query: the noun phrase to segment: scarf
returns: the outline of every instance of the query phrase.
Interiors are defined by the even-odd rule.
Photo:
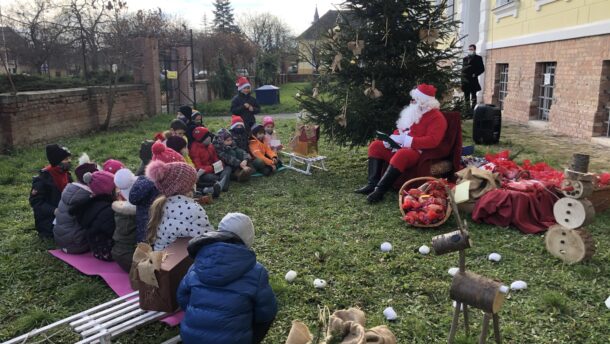
[[[48,171],[52,177],[55,185],[59,190],[62,193],[64,189],[68,183],[68,173],[63,170],[60,166],[50,166],[50,165],[46,167],[45,166],[44,170]]]

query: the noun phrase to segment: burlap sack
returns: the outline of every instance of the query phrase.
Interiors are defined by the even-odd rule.
[[[292,322],[292,326],[285,344],[312,344],[313,337],[308,328],[305,324],[296,320]]]
[[[364,312],[356,308],[351,308],[347,310],[340,310],[333,313],[330,317],[327,331],[326,342],[336,342],[336,340],[341,340],[340,343],[345,344],[366,344],[365,333],[365,316]]]
[[[499,174],[495,173],[472,166],[466,168],[461,170],[456,173],[457,179],[457,185],[465,181],[470,181],[469,194],[472,201],[480,198],[488,192],[501,186],[501,178]]]
[[[366,331],[365,336],[367,344],[371,343],[374,344],[396,344],[397,342],[396,338],[392,332],[384,325],[380,326],[377,326]]]
[[[155,271],[159,271],[162,263],[166,254],[164,251],[153,251],[150,245],[146,243],[138,243],[133,256],[133,261],[136,265],[136,269],[138,273],[139,280],[151,286],[158,288],[159,286],[157,279],[155,275]]]

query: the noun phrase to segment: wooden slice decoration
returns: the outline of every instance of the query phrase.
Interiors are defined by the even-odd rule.
[[[559,225],[550,227],[545,236],[545,242],[547,251],[556,257],[569,264],[573,264],[590,259],[594,254],[596,250],[595,243],[590,233],[585,229],[580,229],[576,230],[563,227]]]
[[[591,202],[585,199],[580,200],[569,198],[563,198],[555,203],[553,211],[557,223],[567,228],[574,229],[585,226],[593,222],[595,215],[595,211]]]
[[[567,179],[573,180],[593,182],[597,180],[596,174],[592,173],[583,173],[576,171],[571,170],[569,169],[565,169],[564,172],[564,178]]]
[[[450,290],[450,298],[454,300],[495,315],[500,309],[505,299],[505,295],[500,290],[502,283],[487,278],[468,271],[457,273],[453,278]]]
[[[437,255],[441,255],[466,249],[471,247],[471,241],[469,237],[469,233],[466,231],[462,232],[459,230],[439,235],[432,238],[432,245],[436,254]]]
[[[564,179],[561,185],[561,189],[563,194],[567,197],[577,199],[581,199],[589,197],[593,192],[594,188],[592,183],[587,181],[572,180]]]

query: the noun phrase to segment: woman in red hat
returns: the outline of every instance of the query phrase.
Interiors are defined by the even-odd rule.
[[[416,166],[423,150],[432,150],[438,147],[443,139],[447,128],[447,122],[445,117],[440,111],[440,102],[435,98],[436,89],[433,85],[421,84],[410,92],[411,98],[411,104],[403,109],[396,123],[398,129],[389,137],[401,147],[393,149],[387,142],[380,140],[373,141],[368,147],[368,184],[354,192],[366,194],[368,203],[375,203],[381,201],[384,195],[391,187],[397,178],[408,169]],[[389,164],[382,177],[381,173],[385,164]]]

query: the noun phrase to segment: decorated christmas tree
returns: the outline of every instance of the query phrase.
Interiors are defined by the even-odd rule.
[[[320,76],[315,79],[311,90],[303,90],[297,99],[315,123],[320,124],[323,132],[338,144],[355,146],[368,143],[377,130],[389,132],[395,127],[395,122],[401,109],[410,102],[409,91],[418,84],[424,82],[438,87],[437,98],[447,94],[460,79],[454,63],[459,53],[457,31],[458,23],[446,9],[446,1],[414,0],[354,0],[343,3],[335,27],[324,34],[320,57],[322,63]]]

